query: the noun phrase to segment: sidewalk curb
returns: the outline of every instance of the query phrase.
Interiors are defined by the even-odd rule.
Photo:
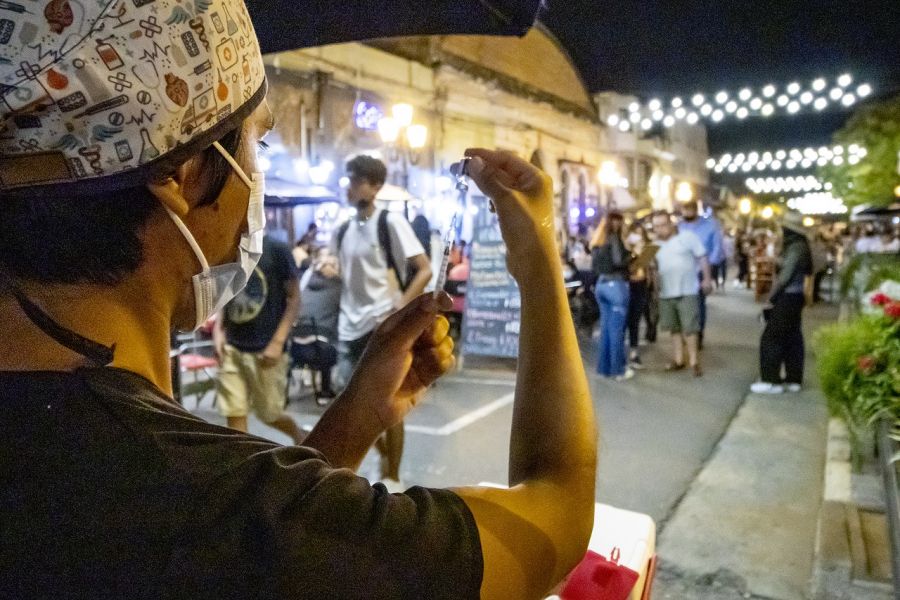
[[[869,573],[869,561],[860,513],[884,510],[872,496],[854,497],[854,476],[851,470],[849,436],[846,425],[840,419],[832,418],[829,422],[826,449],[827,460],[824,475],[823,497],[818,520],[811,592],[813,600],[887,600],[898,597],[890,582],[879,581]]]

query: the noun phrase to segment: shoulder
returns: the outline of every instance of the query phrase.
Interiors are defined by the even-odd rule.
[[[707,254],[706,247],[700,237],[695,232],[687,231],[683,233],[682,243],[692,250],[698,256]]]
[[[389,227],[396,230],[413,233],[412,225],[409,222],[402,214],[388,210],[382,209],[382,214],[386,214],[385,218]]]

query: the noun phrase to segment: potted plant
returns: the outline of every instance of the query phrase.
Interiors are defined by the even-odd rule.
[[[832,415],[842,418],[847,424],[850,437],[853,469],[859,471],[870,446],[877,421],[885,417],[892,423],[896,439],[900,439],[900,284],[894,281],[886,281],[876,290],[862,296],[862,312],[850,321],[825,326],[816,333],[814,340],[820,382]]]

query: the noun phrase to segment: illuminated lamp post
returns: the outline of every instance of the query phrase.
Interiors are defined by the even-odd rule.
[[[680,182],[676,190],[676,200],[683,204],[691,201],[694,197],[694,192],[693,188],[689,182]]]
[[[746,197],[739,200],[738,208],[740,215],[746,218],[746,223],[745,228],[748,232],[751,227],[751,218],[750,216],[753,209],[753,204],[751,198]]]
[[[382,140],[389,148],[391,162],[400,162],[401,167],[399,174],[401,185],[408,192],[410,165],[417,165],[421,157],[421,150],[426,146],[428,138],[428,128],[424,125],[413,123],[414,115],[414,108],[409,104],[402,103],[392,106],[392,117],[385,117],[379,120],[377,126],[379,134]],[[408,217],[408,206],[404,201],[404,215]]]
[[[619,185],[621,181],[621,176],[618,171],[615,161],[607,160],[602,163],[598,175],[598,180],[600,184],[601,196],[601,202],[605,210],[610,210],[613,203],[610,194],[610,188]]]

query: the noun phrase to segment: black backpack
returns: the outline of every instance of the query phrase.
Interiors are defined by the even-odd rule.
[[[388,226],[388,219],[389,211],[383,209],[379,215],[377,226],[377,233],[379,244],[385,255],[389,268],[393,270],[399,283],[401,291],[405,291],[412,280],[416,272],[414,269],[408,269],[406,275],[401,274],[401,270],[394,260],[393,254],[391,250],[390,237]],[[339,256],[343,239],[350,225],[349,219],[341,225],[337,232],[337,252]]]

